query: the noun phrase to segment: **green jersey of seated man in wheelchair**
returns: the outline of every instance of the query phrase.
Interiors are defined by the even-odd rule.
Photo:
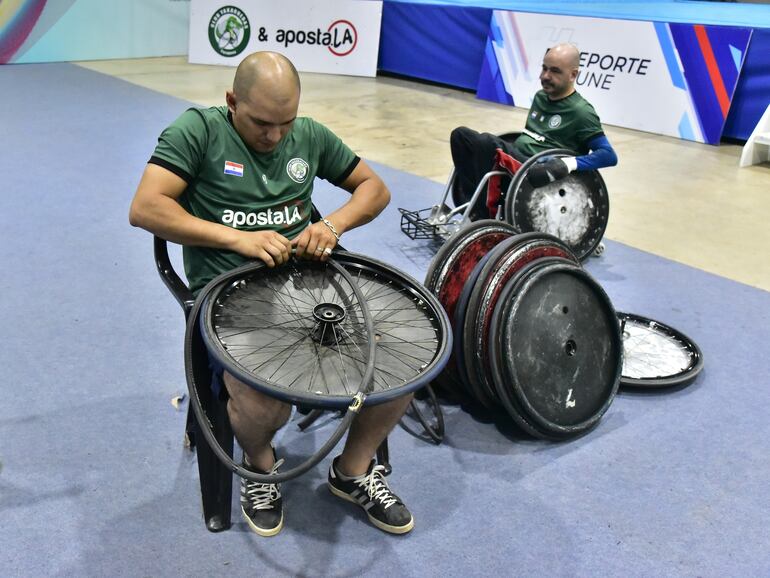
[[[275,230],[290,239],[299,234],[309,223],[311,212],[311,195],[315,176],[337,184],[342,182],[355,167],[358,157],[335,135],[322,125],[306,117],[297,118],[291,130],[274,151],[262,154],[255,153],[241,138],[232,125],[227,108],[223,106],[204,110],[188,109],[162,133],[150,162],[160,165],[184,179],[189,184],[180,201],[190,213],[200,218],[245,230]],[[234,252],[191,246],[184,246],[185,271],[191,290],[196,293],[215,277],[244,263],[246,258]]]
[[[560,148],[572,150],[580,154],[588,154],[589,150],[586,143],[603,132],[600,120],[592,105],[577,92],[558,100],[552,100],[541,90],[536,93],[529,111],[524,130],[514,143],[516,150],[528,157],[545,150]]]

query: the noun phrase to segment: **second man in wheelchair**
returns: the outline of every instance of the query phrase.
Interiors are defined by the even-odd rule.
[[[541,90],[536,93],[528,113],[524,131],[512,142],[489,133],[481,133],[466,127],[458,127],[450,135],[450,147],[455,169],[455,183],[452,190],[455,206],[468,202],[483,176],[494,167],[497,148],[521,162],[538,152],[559,148],[577,151],[578,157],[551,158],[531,167],[526,176],[534,186],[541,186],[564,177],[574,170],[593,170],[617,164],[617,155],[605,135],[598,115],[591,104],[576,91],[575,86],[579,68],[580,56],[578,49],[572,44],[559,44],[547,50],[543,60],[540,76]],[[479,199],[470,210],[471,219],[489,218],[485,197]]]

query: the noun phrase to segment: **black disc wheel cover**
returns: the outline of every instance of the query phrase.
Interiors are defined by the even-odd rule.
[[[477,396],[490,402],[497,402],[497,394],[492,377],[488,355],[488,347],[491,339],[490,335],[491,319],[498,299],[507,282],[523,267],[531,262],[550,257],[560,257],[579,266],[579,262],[566,245],[553,236],[541,233],[524,233],[503,241],[490,252],[490,257],[486,262],[473,287],[467,302],[467,311],[462,325],[458,324],[458,329],[455,333],[455,338],[461,333],[464,347],[465,365],[469,383]]]
[[[570,246],[581,261],[590,256],[600,243],[607,226],[609,215],[609,199],[605,183],[599,172],[594,170],[573,172],[563,179],[535,189],[525,176],[529,168],[543,156],[574,156],[572,152],[565,149],[554,149],[536,154],[525,162],[517,172],[507,192],[504,207],[505,220],[522,232],[538,231],[554,235]]]
[[[620,385],[625,388],[660,388],[682,386],[692,383],[703,369],[703,358],[701,350],[695,342],[677,329],[655,320],[628,313],[616,312],[621,325],[624,353],[624,359]]]
[[[606,293],[583,269],[571,264],[547,264],[535,269],[523,279],[509,301],[505,303],[500,315],[502,370],[511,395],[530,421],[553,438],[565,438],[579,435],[594,427],[613,401],[620,382],[623,348],[616,314]]]
[[[555,261],[560,261],[555,257],[547,257],[524,265],[515,275],[510,278],[503,288],[491,316],[490,324],[488,350],[489,370],[496,393],[496,398],[500,401],[502,406],[517,425],[526,432],[535,437],[555,440],[564,439],[569,436],[560,435],[533,422],[514,395],[504,369],[502,349],[502,329],[503,311],[519,289],[523,281],[535,270]]]
[[[328,264],[293,260],[283,266],[269,269],[260,262],[241,269],[239,274],[210,291],[200,316],[202,338],[207,350],[228,372],[257,390],[286,402],[328,409],[342,409],[349,405],[359,386],[365,368],[368,339],[364,327],[360,308],[346,280]],[[360,287],[373,320],[377,352],[374,377],[364,404],[375,405],[412,392],[427,384],[446,365],[451,349],[451,332],[446,314],[436,299],[415,280],[388,265],[354,253],[339,251],[333,255]]]

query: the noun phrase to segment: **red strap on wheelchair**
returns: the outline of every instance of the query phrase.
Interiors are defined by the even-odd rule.
[[[491,218],[495,218],[496,216],[501,197],[501,189],[500,187],[501,175],[493,175],[488,179],[487,200],[486,204]],[[496,151],[494,166],[492,170],[497,171],[504,170],[514,175],[523,164],[502,150],[499,147]]]

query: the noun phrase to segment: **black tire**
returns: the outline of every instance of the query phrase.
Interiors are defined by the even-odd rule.
[[[510,278],[516,274],[519,269],[531,261],[551,257],[561,257],[579,266],[579,262],[566,245],[553,236],[541,233],[523,233],[501,243],[490,252],[491,258],[485,263],[468,301],[468,311],[463,325],[458,327],[462,333],[465,344],[466,367],[471,388],[490,400],[497,400],[497,395],[489,369],[489,363],[486,358],[489,341],[490,318],[503,288]]]

